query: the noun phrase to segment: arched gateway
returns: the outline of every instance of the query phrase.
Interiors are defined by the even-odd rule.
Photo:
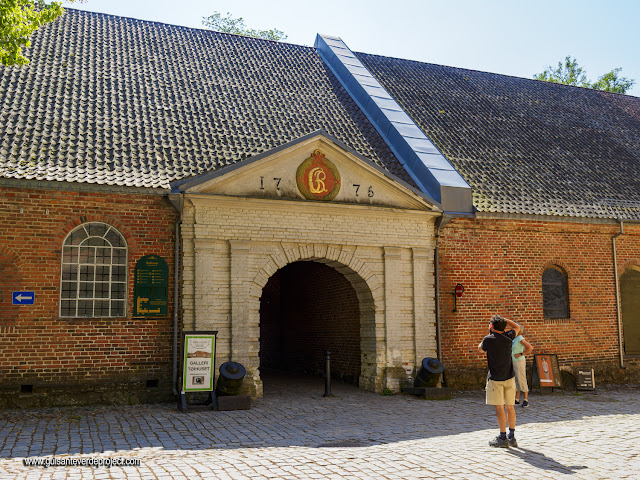
[[[385,387],[398,390],[411,376],[423,357],[436,355],[435,298],[433,263],[435,219],[442,213],[435,202],[363,158],[349,152],[336,141],[318,133],[231,168],[201,176],[179,186],[181,193],[172,196],[182,213],[182,302],[184,330],[218,330],[217,364],[233,359],[246,367],[245,388],[249,394],[262,396],[261,368],[274,368],[287,361],[312,374],[318,369],[318,359],[326,348],[342,352],[334,358],[335,373],[367,390],[380,391]]]
[[[366,270],[363,262],[356,262],[353,256],[342,255],[343,263],[326,256],[340,257],[341,249],[318,245],[314,255],[326,255],[303,258],[299,248],[288,252],[287,259],[291,263],[279,265],[277,271],[272,272],[276,260],[268,262],[267,270],[262,269],[257,277],[259,286],[267,275],[269,280],[263,286],[259,310],[260,338],[260,368],[316,374],[323,372],[323,353],[326,349],[332,352],[332,373],[346,381],[375,390],[376,326],[376,305],[384,304],[380,279]],[[363,278],[362,273],[368,277],[369,283]],[[379,298],[375,299],[372,292],[376,292]]]

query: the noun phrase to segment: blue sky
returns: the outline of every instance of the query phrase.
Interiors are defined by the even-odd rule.
[[[452,0],[393,1],[329,0],[314,1],[294,0],[273,0],[269,2],[253,0],[213,1],[196,0],[86,0],[68,7],[197,28],[202,28],[201,19],[217,11],[244,18],[246,26],[259,29],[278,28],[288,35],[287,42],[312,46],[317,33],[339,36],[354,51],[408,59],[528,78],[570,55],[576,58],[592,81],[613,68],[622,67],[622,75],[636,80],[636,85],[628,94],[640,97],[640,1],[632,0],[554,0],[512,0],[508,1]]]

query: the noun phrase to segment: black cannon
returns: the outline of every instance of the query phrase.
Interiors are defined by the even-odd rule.
[[[246,374],[245,368],[240,364],[236,362],[225,362],[220,366],[219,371],[220,375],[217,381],[215,392],[217,396],[235,396],[240,394],[241,388],[243,383],[243,379]]]
[[[414,382],[414,387],[419,387],[424,388],[431,387],[435,387],[438,383],[440,376],[444,370],[444,366],[438,359],[428,357],[423,359],[422,364],[416,375]]]

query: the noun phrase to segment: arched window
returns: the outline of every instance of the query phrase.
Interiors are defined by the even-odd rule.
[[[558,267],[552,266],[544,271],[542,278],[543,310],[543,314],[545,318],[569,318],[568,297],[568,283],[566,274]]]
[[[61,298],[60,313],[62,317],[120,317],[125,315],[126,309],[127,275],[127,247],[124,237],[114,228],[104,223],[92,222],[79,226],[68,235],[63,244],[61,286]]]

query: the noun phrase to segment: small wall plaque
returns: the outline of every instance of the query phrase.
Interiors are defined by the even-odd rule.
[[[136,264],[135,271],[134,296],[134,316],[161,316],[167,314],[168,304],[168,267],[166,261],[158,255],[146,255],[139,260]]]
[[[576,390],[595,390],[595,386],[594,369],[578,369],[577,373],[576,384]]]

